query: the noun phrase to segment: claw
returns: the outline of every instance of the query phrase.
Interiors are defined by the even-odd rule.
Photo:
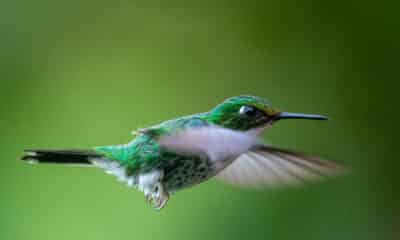
[[[159,202],[158,206],[154,208],[157,210],[160,210],[164,208],[166,205],[169,199],[169,194],[167,193],[165,194],[164,194],[162,198],[159,198],[160,201]]]
[[[145,194],[145,198],[147,203],[151,204],[152,203],[152,199],[151,194]]]
[[[169,199],[169,195],[168,192],[165,192],[161,182],[154,187],[154,191],[149,193],[145,194],[146,202],[147,202],[156,210],[160,210],[165,207],[165,206]]]
[[[169,193],[164,191],[163,186],[159,187],[159,190],[157,200],[157,204],[153,207],[157,210],[160,210],[165,207],[167,202],[168,202],[169,198]]]

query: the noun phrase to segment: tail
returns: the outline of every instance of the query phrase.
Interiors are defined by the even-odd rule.
[[[63,164],[86,165],[92,165],[91,159],[103,157],[101,155],[92,150],[25,150],[25,155],[20,159],[32,163],[50,163]]]

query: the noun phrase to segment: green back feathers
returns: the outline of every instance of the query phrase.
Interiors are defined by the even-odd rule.
[[[140,169],[141,170],[151,169],[154,165],[154,163],[159,157],[159,146],[154,138],[149,135],[145,134],[139,134],[130,142],[126,144],[113,146],[96,147],[95,150],[98,153],[103,155],[108,159],[113,161],[117,161],[121,166],[126,167],[127,170],[133,174]]]
[[[134,173],[137,171],[146,171],[161,166],[164,162],[177,157],[176,155],[161,150],[158,141],[159,137],[165,134],[171,134],[177,131],[188,128],[205,126],[210,124],[202,118],[202,114],[184,117],[164,122],[159,125],[144,129],[139,130],[132,141],[126,144],[114,146],[95,147],[95,151],[100,154],[113,161],[117,161],[120,165],[125,166],[129,173]]]

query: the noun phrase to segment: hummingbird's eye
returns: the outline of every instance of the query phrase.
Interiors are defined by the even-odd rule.
[[[250,106],[242,106],[239,111],[239,114],[243,116],[252,117],[256,116],[259,111],[259,110],[254,107]]]

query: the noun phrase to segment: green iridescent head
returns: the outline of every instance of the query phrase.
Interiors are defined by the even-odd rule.
[[[269,101],[263,98],[254,96],[243,95],[241,96],[231,97],[211,110],[207,115],[209,120],[218,125],[227,128],[244,131],[260,127],[263,127],[278,120],[291,118],[304,119],[326,120],[326,117],[319,115],[300,114],[296,113],[281,112],[272,107]]]

